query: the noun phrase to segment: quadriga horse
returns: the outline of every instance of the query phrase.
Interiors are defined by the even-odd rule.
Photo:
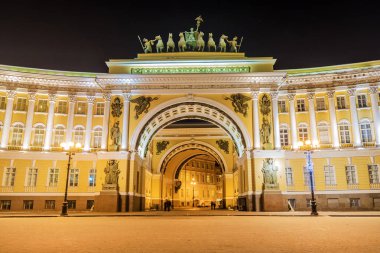
[[[209,37],[207,45],[208,47],[208,51],[211,51],[211,48],[214,48],[214,51],[216,51],[216,45],[214,40],[213,39],[213,34],[211,33],[209,33]]]
[[[226,44],[225,39],[228,39],[228,36],[227,36],[223,34],[222,34],[219,41],[220,52],[226,52]]]
[[[186,41],[185,41],[183,33],[180,33],[179,36],[180,38],[178,42],[178,49],[180,53],[181,51],[184,52],[186,48]]]
[[[198,36],[197,43],[196,41],[196,46],[199,52],[200,51],[202,51],[200,50],[204,51],[205,43],[205,41],[203,39],[204,33],[202,32],[200,32]]]
[[[169,33],[169,35],[167,43],[167,52],[169,52],[170,48],[173,53],[175,49],[175,44],[172,38],[172,33]]]
[[[164,44],[160,35],[156,36],[155,38],[158,42],[157,41],[156,47],[157,53],[161,53],[162,52],[164,48]]]

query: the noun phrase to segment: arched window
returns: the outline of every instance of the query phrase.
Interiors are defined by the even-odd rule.
[[[24,126],[22,124],[18,123],[17,123],[13,125],[12,130],[12,136],[11,145],[14,146],[21,146],[22,144],[23,134],[24,130]]]
[[[96,127],[93,132],[93,148],[101,148],[102,132],[102,128],[100,127]]]
[[[280,138],[281,146],[288,146],[289,144],[289,137],[287,124],[286,126],[285,124],[280,126]]]
[[[63,126],[57,126],[54,130],[54,137],[53,146],[56,147],[60,147],[61,143],[65,142],[64,141],[65,130]]]
[[[360,123],[361,138],[363,143],[372,142],[372,136],[371,123],[366,119],[367,120],[362,120]]]
[[[329,128],[326,122],[322,122],[318,124],[318,125],[319,143],[324,144],[329,144],[330,142],[329,132]]]
[[[343,121],[339,123],[339,127],[340,143],[342,144],[346,144],[351,143],[350,134],[350,126],[348,121]]]
[[[304,142],[309,139],[308,134],[308,129],[307,124],[303,123],[299,124],[298,132],[299,140],[299,141],[303,141]]]
[[[81,143],[83,147],[84,142],[84,138],[85,130],[83,126],[77,126],[74,128],[73,137],[73,142],[76,143]]]
[[[34,133],[33,146],[38,147],[44,146],[42,145],[44,144],[45,130],[44,125],[38,124],[40,125],[35,126],[34,131]]]

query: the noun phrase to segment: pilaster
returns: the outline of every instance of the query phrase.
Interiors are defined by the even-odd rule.
[[[56,94],[54,93],[50,93],[48,94],[49,102],[48,117],[47,122],[45,139],[44,148],[44,150],[50,150],[51,141],[52,137],[52,133],[54,117],[55,104],[56,100]]]
[[[34,92],[28,92],[28,108],[27,117],[26,121],[24,138],[23,143],[23,149],[25,150],[29,149],[30,143],[30,139],[32,130],[32,126],[34,114],[34,110],[36,97],[36,92],[32,91]]]
[[[93,109],[95,98],[95,96],[87,96],[87,118],[86,123],[85,138],[84,151],[90,151],[91,140],[92,126]]]
[[[353,142],[354,147],[362,147],[362,143],[360,133],[358,116],[356,104],[356,89],[354,88],[350,88],[352,89],[348,89],[347,91],[350,97],[350,108],[353,137],[354,143]]]
[[[16,91],[14,90],[7,90],[6,94],[7,98],[6,110],[4,120],[3,128],[2,133],[1,144],[1,148],[6,148],[8,145],[9,135],[12,117],[13,109],[13,105],[14,99],[16,95]]]
[[[289,107],[290,125],[290,129],[292,141],[292,149],[298,149],[297,133],[296,118],[295,108],[294,101],[295,95],[294,93],[290,93],[287,95],[289,102]]]
[[[259,124],[259,113],[258,102],[259,92],[257,91],[253,91],[255,92],[252,92],[253,113],[253,131],[254,145],[254,149],[261,149],[260,133]]]

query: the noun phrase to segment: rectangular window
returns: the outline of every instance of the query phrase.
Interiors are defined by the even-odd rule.
[[[329,126],[328,128],[327,124],[323,124],[322,126],[322,124],[318,126],[319,138],[320,143],[322,144],[326,144],[330,143],[329,132]]]
[[[70,169],[69,182],[69,186],[72,187],[77,187],[79,182],[79,169]]]
[[[279,113],[283,113],[287,112],[286,109],[286,101],[282,100],[279,100],[278,103],[278,107]]]
[[[334,167],[330,165],[326,165],[325,167],[324,165],[325,184],[328,185],[336,185],[335,171]]]
[[[94,205],[94,200],[87,200],[86,209],[90,210],[93,209]]]
[[[47,104],[48,101],[46,100],[38,100],[37,108],[36,111],[39,112],[47,112],[48,107]]]
[[[356,167],[352,165],[348,165],[345,167],[346,175],[346,181],[348,185],[353,185],[358,184],[357,177]]]
[[[363,108],[367,107],[367,103],[366,96],[365,94],[362,94],[357,96],[358,100],[358,106],[359,108]]]
[[[104,108],[105,104],[101,102],[97,102],[99,103],[96,103],[96,115],[104,115]]]
[[[0,210],[11,210],[11,200],[0,200]]]
[[[351,143],[350,139],[350,135],[349,126],[347,125],[341,125],[339,126],[340,138],[340,143],[342,144],[346,144]]]
[[[49,169],[48,180],[48,186],[51,187],[57,187],[58,184],[59,170],[58,168],[51,168]]]
[[[210,175],[207,175],[206,178],[206,182],[209,183],[210,183]]]
[[[292,186],[293,184],[293,177],[292,168],[285,168],[286,178],[286,182],[288,186]]]
[[[58,113],[66,114],[67,112],[67,102],[65,101],[58,101],[57,112]]]
[[[45,209],[55,209],[55,200],[45,200]]]
[[[95,187],[96,185],[96,169],[90,169],[89,174],[89,186],[91,187]]]
[[[78,114],[85,115],[86,113],[86,103],[84,102],[77,102],[77,107],[76,114]]]
[[[26,98],[18,98],[17,100],[16,107],[16,111],[26,111]]]
[[[318,97],[317,99],[316,97],[317,111],[327,110],[326,109],[325,102],[323,97]]]
[[[0,97],[0,109],[5,110],[6,108],[6,97]]]
[[[360,207],[360,199],[358,198],[350,198],[350,206],[351,208]]]
[[[281,127],[280,130],[280,140],[281,146],[288,146],[289,144],[288,131],[287,127]]]
[[[306,110],[305,104],[305,100],[303,99],[298,99],[297,102],[297,111],[300,112],[305,112]]]
[[[15,177],[16,169],[17,168],[5,168],[4,172],[3,185],[4,186],[14,186]]]
[[[38,169],[36,168],[29,168],[28,171],[27,177],[26,186],[34,186],[32,187],[36,186],[38,171]]]
[[[345,96],[338,96],[337,99],[337,108],[340,109],[346,109],[346,107]]]
[[[31,200],[24,200],[23,202],[23,206],[24,210],[33,210],[33,202],[35,201]]]
[[[378,165],[368,165],[369,176],[370,184],[375,184],[380,183],[379,178]]]
[[[76,200],[68,200],[68,209],[76,209]]]

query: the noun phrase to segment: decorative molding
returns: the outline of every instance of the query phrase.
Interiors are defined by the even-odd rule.
[[[123,92],[122,94],[125,102],[130,102],[132,95],[130,92]]]
[[[169,141],[158,141],[160,142],[156,142],[156,155],[160,155],[162,151],[164,151],[169,143]]]
[[[74,94],[69,94],[68,96],[70,104],[71,103],[75,103],[77,100],[77,96]]]
[[[296,95],[295,93],[289,93],[288,92],[287,97],[289,101],[293,101]]]
[[[259,94],[260,94],[259,91],[253,91],[251,92],[252,98],[252,100],[258,100]]]
[[[370,94],[377,94],[378,92],[378,86],[370,86],[369,89]]]
[[[119,97],[116,97],[111,105],[112,110],[111,112],[113,117],[120,117],[122,113],[122,110],[123,104],[120,99]]]
[[[57,97],[57,94],[55,93],[48,93],[48,96],[49,102],[55,102]]]
[[[308,92],[307,95],[307,99],[310,100],[314,99],[315,95],[315,93],[313,92]]]
[[[278,98],[278,94],[280,93],[276,92],[270,92],[270,96],[272,100],[277,100]]]
[[[348,92],[349,96],[355,96],[356,94],[356,88],[349,88],[351,89],[347,89],[347,94]]]
[[[334,98],[335,92],[335,90],[328,90],[327,93],[328,98]]]
[[[148,112],[150,107],[150,103],[155,100],[158,100],[158,97],[151,97],[141,96],[130,100],[131,103],[136,103],[135,107],[134,108],[135,113],[136,113],[134,118],[137,119],[138,119],[141,114],[145,112],[146,113]]]
[[[28,100],[36,100],[36,92],[34,91],[29,91],[28,94]]]
[[[9,99],[14,99],[17,93],[16,90],[7,90],[6,93],[6,97]]]
[[[102,96],[105,101],[110,102],[111,100],[111,93],[103,93]]]
[[[229,144],[228,140],[219,139],[221,140],[217,140],[216,143],[218,145],[219,149],[223,150],[226,154],[229,154]]]
[[[88,95],[87,98],[87,102],[91,104],[94,104],[96,97],[91,95]]]

